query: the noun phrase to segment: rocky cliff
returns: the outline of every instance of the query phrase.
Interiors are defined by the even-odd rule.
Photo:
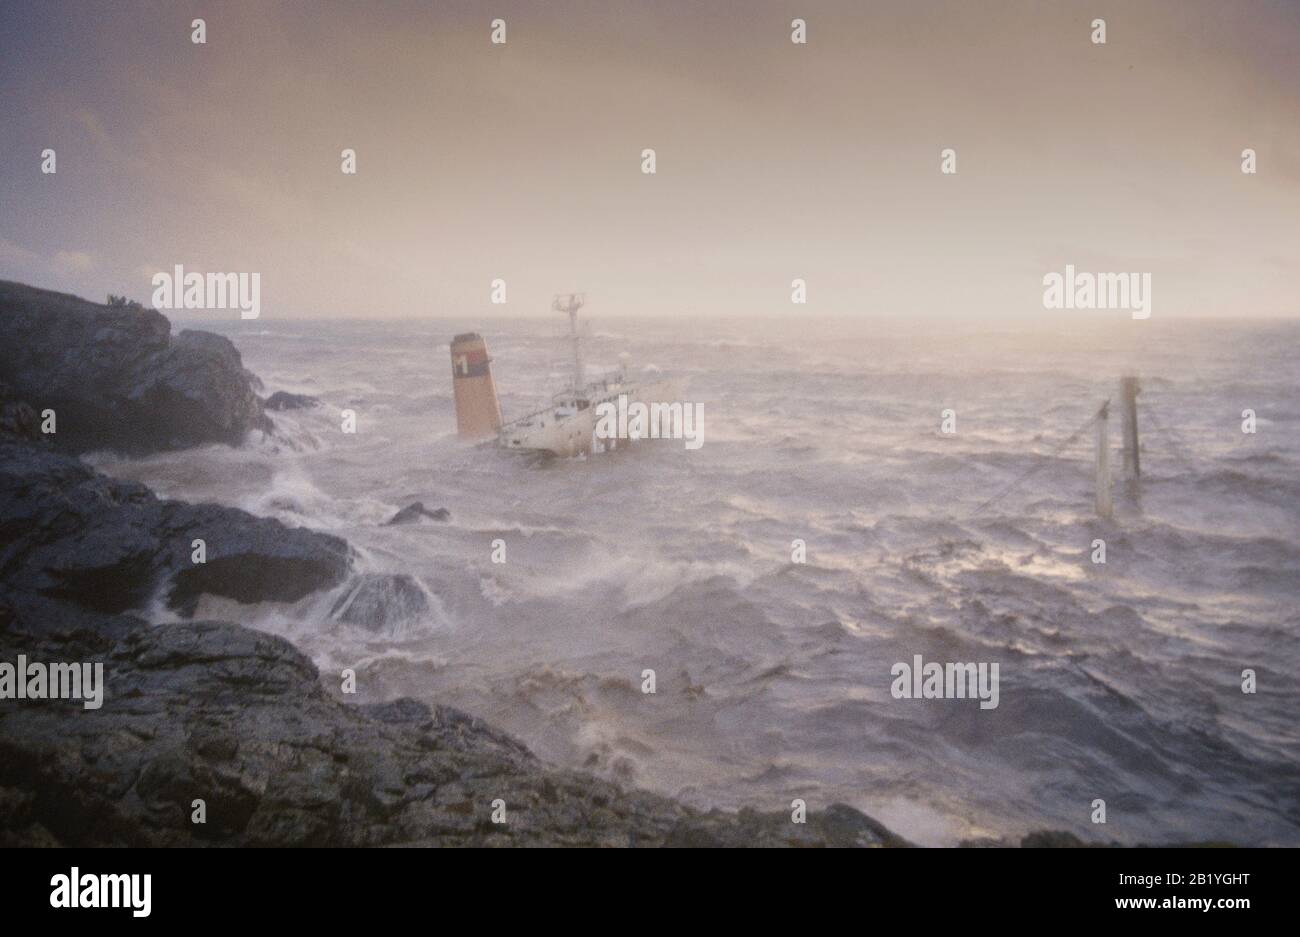
[[[37,413],[54,410],[57,432],[49,436],[54,444],[72,453],[104,448],[137,454],[213,442],[237,445],[249,430],[270,426],[235,346],[225,337],[202,331],[183,331],[173,338],[169,321],[158,311],[137,307],[100,305],[81,298],[0,280],[0,381],[8,385],[14,398],[26,401]]]

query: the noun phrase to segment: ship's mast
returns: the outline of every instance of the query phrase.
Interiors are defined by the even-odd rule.
[[[573,293],[569,294],[556,294],[553,299],[552,310],[568,314],[569,318],[574,370],[574,392],[578,392],[585,386],[584,369],[577,319],[577,313],[585,304],[585,293]]]

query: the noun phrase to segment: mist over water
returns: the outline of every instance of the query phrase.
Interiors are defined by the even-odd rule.
[[[109,473],[144,481],[165,497],[221,503],[345,536],[359,553],[358,573],[410,574],[429,595],[429,612],[376,633],[329,617],[347,587],[288,606],[250,608],[205,599],[200,616],[233,618],[290,637],[329,675],[353,667],[362,701],[406,695],[459,707],[515,733],[543,758],[709,806],[850,803],[925,845],[1048,827],[1124,842],[1223,839],[1252,844],[1300,844],[1300,575],[1299,325],[1295,323],[1132,320],[1096,315],[1060,322],[975,327],[943,322],[596,319],[586,353],[590,372],[614,366],[625,351],[633,374],[651,365],[688,378],[687,400],[704,403],[704,446],[695,452],[667,440],[588,459],[541,460],[457,441],[447,342],[460,330],[485,336],[507,419],[543,402],[568,367],[550,320],[202,322],[232,338],[267,388],[318,395],[325,407],[273,414],[278,431],[236,449],[209,447],[127,461],[101,454],[95,461]],[[1142,376],[1143,485],[1134,496],[1117,477],[1114,522],[1093,516],[1092,433],[1054,458],[1051,453],[1094,412],[1129,368]],[[925,660],[999,663],[1001,702],[893,700],[890,667],[919,653]],[[381,526],[412,500],[451,510],[450,522]],[[1040,463],[1025,483],[976,516],[979,505]],[[1107,826],[1088,822],[1094,798],[1107,801]],[[356,410],[357,434],[340,433],[338,412]],[[1242,409],[1259,413],[1258,434],[1241,433]],[[1108,564],[1089,562],[1093,539],[1106,539]],[[1258,694],[1240,692],[1242,669],[1257,671]],[[956,410],[957,434],[938,432],[943,409]],[[642,670],[656,670],[658,694],[640,693]],[[508,563],[491,563],[491,541],[506,540]],[[791,563],[793,539],[807,541],[807,564]]]

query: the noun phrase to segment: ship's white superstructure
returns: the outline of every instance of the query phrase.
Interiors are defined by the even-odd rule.
[[[623,439],[599,439],[596,435],[599,405],[607,403],[617,406],[622,396],[627,403],[664,403],[681,400],[681,382],[668,378],[640,381],[628,377],[623,366],[616,374],[594,382],[585,381],[584,364],[577,318],[578,310],[586,303],[584,294],[565,294],[554,297],[552,309],[569,316],[574,371],[571,386],[553,397],[549,405],[506,423],[498,429],[497,440],[502,448],[519,451],[548,452],[557,455],[570,456],[617,447],[628,442]],[[668,427],[655,427],[655,436]]]

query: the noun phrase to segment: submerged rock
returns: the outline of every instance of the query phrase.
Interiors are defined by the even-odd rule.
[[[417,501],[399,510],[385,525],[397,525],[417,522],[421,517],[426,517],[436,521],[446,521],[450,519],[450,511],[443,506],[432,511],[425,508],[422,502]]]
[[[316,398],[309,395],[297,394],[281,391],[277,391],[265,399],[264,404],[265,409],[273,411],[280,411],[318,407],[321,402]]]
[[[173,339],[169,321],[158,311],[137,306],[104,306],[77,297],[0,280],[0,327],[6,339],[0,344],[0,379],[11,385],[14,394],[38,412],[51,408],[57,414],[57,432],[48,437],[54,445],[76,453],[101,448],[137,454],[214,442],[238,444],[249,430],[270,427],[234,346],[227,338],[208,332],[185,330]]]
[[[414,578],[408,575],[367,574],[359,578],[358,582],[336,602],[330,614],[333,619],[362,627],[378,634],[393,635],[427,617],[431,610],[426,592]]]

